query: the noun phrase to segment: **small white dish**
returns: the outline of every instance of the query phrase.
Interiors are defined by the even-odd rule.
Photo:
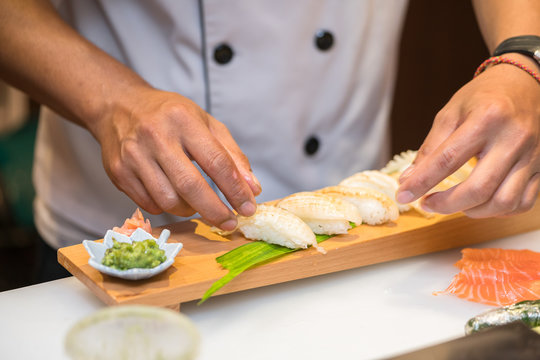
[[[163,271],[172,265],[176,256],[183,246],[183,243],[168,243],[166,242],[170,235],[170,230],[164,229],[157,240],[150,234],[138,227],[130,237],[110,230],[107,231],[103,243],[88,240],[84,240],[83,244],[90,256],[89,265],[99,271],[108,275],[125,279],[132,280],[147,279]],[[136,268],[125,270],[119,270],[103,265],[102,260],[107,249],[113,247],[113,238],[119,242],[132,243],[136,241],[142,241],[148,239],[154,239],[160,248],[165,251],[166,261],[156,267],[148,269],[142,268]]]

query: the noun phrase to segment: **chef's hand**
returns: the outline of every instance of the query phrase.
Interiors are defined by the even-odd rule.
[[[213,118],[190,100],[178,94],[156,90],[136,73],[81,36],[61,18],[49,1],[35,0],[2,0],[0,4],[0,43],[3,47],[0,53],[0,76],[14,86],[26,91],[35,99],[69,120],[89,130],[102,146],[102,156],[105,169],[114,183],[141,207],[151,213],[168,212],[182,216],[192,215],[196,211],[211,223],[225,230],[232,230],[236,224],[236,219],[232,212],[219,198],[193,164],[192,159],[214,180],[234,209],[244,216],[255,212],[255,195],[261,191],[260,186],[250,170],[249,163],[224,125]]]
[[[491,67],[460,89],[437,115],[427,137],[419,150],[418,155],[412,166],[404,172],[400,180],[401,184],[397,194],[398,201],[405,203],[416,200],[474,156],[478,159],[477,166],[466,181],[448,190],[428,195],[421,202],[425,210],[444,214],[464,211],[466,215],[474,218],[511,215],[529,210],[537,199],[540,185],[540,87],[534,78],[519,68],[506,64],[500,64]],[[519,61],[524,62],[526,58],[522,57]],[[530,62],[532,69],[535,64]]]
[[[236,219],[232,211],[219,199],[192,162],[196,162],[215,182],[235,210],[246,216],[252,215],[256,208],[254,196],[260,193],[261,187],[252,173],[247,159],[233,139],[226,127],[190,100],[178,94],[143,87],[134,90],[120,106],[115,105],[93,125],[92,132],[101,144],[103,163],[109,176],[117,187],[124,192],[142,208],[153,214],[167,212],[181,216],[189,216],[196,212],[211,223],[225,230],[232,230],[236,225]]]

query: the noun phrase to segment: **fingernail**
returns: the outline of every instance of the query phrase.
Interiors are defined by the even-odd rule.
[[[254,183],[258,189],[258,193],[260,193],[262,191],[262,187],[260,183],[256,177],[251,171],[250,173],[251,177]]]
[[[421,208],[425,211],[429,213],[433,213],[436,212],[424,203],[421,203]]]
[[[256,210],[256,205],[254,204],[250,201],[246,201],[240,206],[239,211],[241,214],[242,215],[246,216],[250,216],[254,214]]]
[[[408,177],[411,175],[414,169],[414,165],[410,165],[408,168],[403,171],[399,178],[399,182],[401,183],[402,182]]]
[[[222,223],[219,227],[223,230],[228,231],[234,231],[237,225],[237,220],[235,219],[229,219]]]
[[[396,200],[400,203],[404,204],[409,203],[414,200],[414,194],[411,192],[407,190],[406,191],[402,191],[398,192],[396,196]]]
[[[262,188],[259,181],[258,180],[252,172],[248,172],[250,173],[245,173],[243,177],[248,183],[254,195],[259,195],[262,190]]]

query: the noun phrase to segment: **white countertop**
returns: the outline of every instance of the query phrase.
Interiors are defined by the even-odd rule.
[[[490,308],[450,296],[433,296],[431,292],[445,289],[458,270],[452,265],[461,258],[460,249],[445,251],[341,272],[212,298],[200,307],[194,302],[182,304],[181,311],[192,319],[200,333],[202,340],[199,359],[311,359],[380,359],[462,336],[464,324],[469,318]],[[73,277],[0,293],[0,359],[67,359],[63,349],[64,336],[71,325],[83,317],[104,306],[82,283]],[[540,251],[540,230],[481,244],[476,247],[499,247]]]

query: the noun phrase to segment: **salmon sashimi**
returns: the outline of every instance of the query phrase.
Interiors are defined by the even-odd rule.
[[[433,294],[452,294],[467,300],[494,306],[500,306],[509,305],[520,301],[540,299],[540,254],[529,250],[483,249],[463,249],[463,258],[455,264],[461,271],[454,277],[452,282],[446,290]]]
[[[504,277],[510,275],[514,277],[521,275],[524,279],[534,280],[532,279],[540,279],[540,267],[538,266],[539,262],[521,262],[523,263],[500,260],[488,260],[484,261],[462,262],[455,265],[459,268],[468,271],[476,270],[484,272],[485,276],[492,277]]]
[[[134,231],[138,228],[140,228],[150,234],[152,233],[152,230],[150,222],[147,218],[146,221],[138,207],[133,214],[131,218],[126,219],[124,223],[121,227],[113,227],[113,231],[123,234],[127,236],[131,236]]]
[[[457,264],[462,262],[473,261],[498,260],[523,262],[524,261],[535,261],[540,262],[540,253],[529,250],[516,250],[512,249],[490,248],[480,249],[466,248],[462,250],[462,259]]]

